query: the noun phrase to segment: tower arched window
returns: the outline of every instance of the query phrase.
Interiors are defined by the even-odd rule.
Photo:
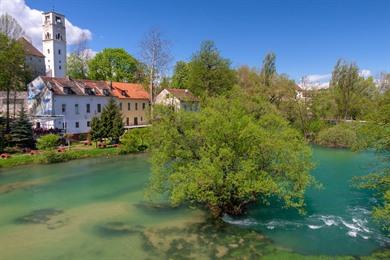
[[[48,31],[45,36],[45,39],[50,39],[50,33]]]

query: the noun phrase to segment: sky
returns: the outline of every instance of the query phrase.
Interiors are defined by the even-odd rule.
[[[327,85],[334,65],[339,58],[357,63],[363,75],[377,77],[380,72],[390,72],[390,0],[270,0],[266,1],[244,0],[181,0],[149,1],[116,0],[0,0],[0,13],[7,12],[14,16],[23,26],[35,45],[41,49],[41,23],[40,12],[54,10],[65,15],[67,19],[67,37],[70,50],[83,32],[89,39],[89,48],[96,52],[106,48],[123,48],[136,57],[140,56],[139,43],[146,32],[152,28],[157,27],[162,31],[165,38],[171,42],[171,52],[173,56],[172,68],[177,60],[189,60],[194,52],[198,50],[201,42],[205,40],[213,40],[223,56],[231,60],[233,67],[246,65],[260,69],[265,53],[272,51],[276,53],[277,59],[276,63],[278,72],[287,74],[297,81],[303,76],[309,76],[309,79]]]

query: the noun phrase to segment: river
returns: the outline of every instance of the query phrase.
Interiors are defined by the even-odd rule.
[[[254,205],[246,215],[239,218],[224,217],[225,224],[212,223],[203,211],[187,207],[172,209],[166,203],[152,204],[144,200],[144,189],[150,174],[150,166],[147,155],[141,155],[78,160],[60,164],[27,166],[11,169],[0,169],[0,259],[137,259],[186,258],[245,257],[272,259],[287,259],[320,256],[332,256],[353,255],[368,255],[379,248],[390,244],[389,240],[371,220],[370,211],[376,201],[370,192],[355,189],[351,185],[351,177],[364,175],[377,164],[374,153],[353,153],[346,150],[327,149],[314,147],[314,160],[317,168],[312,173],[322,185],[322,189],[309,188],[306,195],[307,206],[306,215],[302,216],[291,210],[283,209],[276,203],[269,207]]]

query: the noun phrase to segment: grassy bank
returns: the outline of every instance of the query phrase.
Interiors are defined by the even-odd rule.
[[[42,151],[38,153],[33,155],[27,154],[12,154],[10,158],[6,159],[0,159],[0,168],[7,168],[24,165],[33,164],[44,164],[62,162],[78,159],[97,157],[108,156],[112,156],[119,155],[121,150],[119,148],[113,147],[104,148],[86,147],[79,145],[74,145],[76,146],[71,146],[71,148],[62,152],[57,152],[56,150],[48,151]]]

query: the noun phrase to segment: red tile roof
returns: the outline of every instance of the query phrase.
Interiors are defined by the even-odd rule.
[[[112,92],[109,85],[104,81],[82,80],[75,80],[69,77],[63,78],[58,78],[41,76],[41,78],[45,84],[54,94],[59,95],[69,95],[92,96],[112,96]]]
[[[187,89],[181,89],[167,88],[166,90],[168,91],[174,96],[181,101],[194,102],[196,102],[200,100]]]
[[[28,55],[40,57],[44,58],[45,56],[37,49],[28,41],[23,37],[22,37],[18,39],[18,41],[22,46],[24,50],[26,55]]]
[[[147,91],[145,90],[141,84],[131,83],[112,82],[108,82],[106,83],[111,84],[113,93],[114,96],[120,99],[134,99],[149,100],[149,95]]]

